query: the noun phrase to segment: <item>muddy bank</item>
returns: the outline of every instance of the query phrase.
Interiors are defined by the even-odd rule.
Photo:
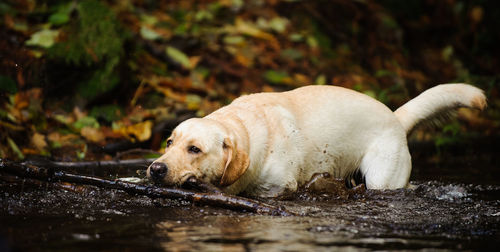
[[[412,182],[418,187],[413,190],[365,191],[347,197],[340,195],[300,194],[286,200],[267,200],[270,204],[282,206],[301,215],[292,217],[273,217],[193,205],[188,202],[173,200],[153,200],[143,196],[133,196],[119,191],[98,189],[90,186],[75,187],[65,184],[55,185],[45,183],[33,184],[16,182],[3,175],[0,181],[0,246],[3,250],[124,250],[178,250],[283,251],[317,251],[337,249],[403,249],[407,250],[428,249],[466,249],[479,250],[494,249],[500,245],[500,191],[498,157],[491,153],[487,157],[480,155],[467,156],[459,155],[445,163],[433,159],[414,159]]]
[[[486,249],[499,245],[500,215],[500,186],[445,184],[432,181],[419,184],[416,190],[370,191],[348,200],[323,197],[289,201],[272,201],[268,203],[284,205],[288,209],[304,215],[296,217],[281,217],[261,216],[205,207],[194,206],[185,202],[162,200],[154,200],[144,197],[134,197],[120,192],[95,189],[84,192],[12,187],[4,185],[1,197],[3,245],[22,250],[27,249],[67,250],[82,249],[155,249],[190,250],[194,249],[211,250],[227,249],[276,250],[330,249],[334,248],[405,249],[439,248],[450,249]]]

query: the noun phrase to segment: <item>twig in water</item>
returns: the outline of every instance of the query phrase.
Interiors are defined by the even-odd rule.
[[[129,169],[145,168],[149,166],[156,158],[151,158],[147,159],[140,159],[118,160],[92,161],[72,162],[66,162],[52,161],[44,159],[28,160],[20,164],[28,166],[44,167],[56,169],[81,169],[104,168],[131,168]]]
[[[193,177],[188,178],[186,182],[182,185],[184,186],[182,187],[187,186],[190,188],[194,188],[197,189],[201,191],[213,193],[223,193],[220,189],[211,184],[204,183],[200,181],[193,176]]]

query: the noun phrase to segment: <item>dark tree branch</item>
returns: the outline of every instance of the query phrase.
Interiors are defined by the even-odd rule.
[[[52,161],[45,159],[29,160],[20,164],[30,166],[39,166],[51,168],[56,169],[82,169],[105,168],[131,168],[129,169],[145,168],[149,166],[155,159],[154,157],[149,159],[140,159],[118,160],[93,161],[71,162],[64,162]]]
[[[122,190],[130,194],[143,195],[153,198],[158,198],[181,199],[202,204],[230,209],[257,213],[284,216],[289,216],[293,214],[283,209],[253,200],[221,193],[204,193],[196,192],[175,188],[168,188],[124,182],[119,180],[108,180],[95,177],[72,174],[61,171],[57,171],[52,167],[47,168],[24,163],[17,163],[5,160],[0,160],[0,172],[14,174],[18,176],[52,182],[67,182],[79,184],[93,185],[98,187]]]
[[[193,188],[201,191],[213,193],[223,193],[220,189],[215,186],[211,184],[204,183],[198,180],[194,177],[190,177],[183,185],[183,187]]]

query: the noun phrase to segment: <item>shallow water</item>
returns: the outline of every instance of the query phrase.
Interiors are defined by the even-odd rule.
[[[36,186],[0,180],[0,251],[12,250],[129,250],[216,251],[310,251],[394,249],[400,250],[441,249],[447,250],[466,249],[479,250],[494,249],[500,245],[500,186],[496,162],[482,159],[483,163],[474,160],[475,167],[456,159],[448,164],[414,162],[413,184],[418,187],[412,190],[365,191],[347,199],[333,195],[299,195],[287,201],[268,200],[270,204],[285,206],[289,210],[302,216],[286,217],[263,216],[195,205],[186,202],[167,200],[154,200],[141,196],[131,196],[122,192],[97,189],[92,187],[54,187],[45,183]]]

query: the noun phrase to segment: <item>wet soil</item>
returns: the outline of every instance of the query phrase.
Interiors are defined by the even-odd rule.
[[[493,250],[500,245],[500,173],[496,155],[491,153],[489,155],[459,156],[448,156],[445,163],[432,159],[414,158],[412,182],[417,188],[409,189],[359,192],[346,198],[345,195],[302,193],[286,200],[266,200],[269,204],[280,205],[300,215],[291,217],[266,216],[195,205],[183,201],[152,199],[142,196],[133,196],[119,191],[98,189],[94,187],[76,187],[63,184],[34,183],[14,181],[3,175],[0,181],[0,251],[48,250],[53,251],[121,250],[216,251],[298,251],[365,250],[383,249],[408,250],[434,249],[441,250]]]

